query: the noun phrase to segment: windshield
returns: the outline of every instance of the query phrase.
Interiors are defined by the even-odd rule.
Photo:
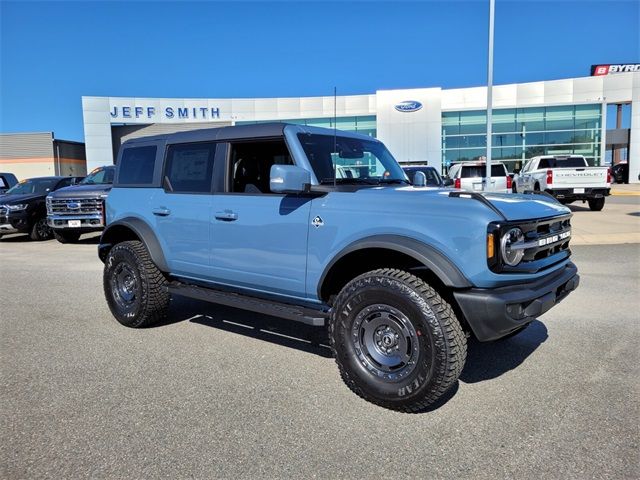
[[[41,179],[33,179],[25,180],[17,184],[6,192],[6,194],[43,194],[53,189],[59,179],[39,178]]]
[[[79,182],[79,184],[112,184],[113,182],[115,167],[99,167],[101,168],[94,169],[89,175]]]
[[[320,183],[328,184],[334,182],[334,168],[337,183],[361,183],[377,185],[383,183],[409,183],[402,169],[390,153],[382,143],[372,140],[317,134],[306,134],[300,133],[298,138],[311,165]]]

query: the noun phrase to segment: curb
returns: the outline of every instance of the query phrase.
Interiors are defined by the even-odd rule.
[[[640,192],[627,192],[619,191],[617,192],[611,192],[610,195],[615,196],[640,196]]]

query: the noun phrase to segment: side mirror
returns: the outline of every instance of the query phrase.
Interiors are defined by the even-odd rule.
[[[444,186],[450,186],[454,185],[454,183],[453,179],[447,178],[445,178],[443,182],[444,184]]]
[[[310,173],[306,170],[300,167],[292,165],[272,165],[270,172],[270,190],[274,193],[301,193],[307,190],[308,187],[311,182]]]
[[[413,186],[417,188],[418,187],[425,187],[427,182],[426,175],[421,171],[417,171],[414,176],[413,181]]]

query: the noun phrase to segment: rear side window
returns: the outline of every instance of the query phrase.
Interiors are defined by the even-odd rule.
[[[544,158],[540,160],[538,168],[542,169],[549,168],[576,168],[585,167],[586,163],[583,159],[578,157],[579,158]]]
[[[0,176],[0,188],[8,188],[8,182],[5,181],[4,177]]]
[[[486,170],[485,166],[481,165],[470,165],[466,166],[463,166],[461,172],[461,178],[484,177]],[[491,177],[503,177],[508,176],[504,165],[499,164],[497,165],[491,165]]]
[[[134,147],[124,148],[119,165],[118,182],[121,185],[147,185],[153,183],[153,178],[157,146],[145,146],[141,147]]]
[[[175,193],[211,193],[213,169],[216,145],[215,143],[195,143],[193,144],[185,144],[171,145],[168,149],[164,175],[169,184],[170,190]]]

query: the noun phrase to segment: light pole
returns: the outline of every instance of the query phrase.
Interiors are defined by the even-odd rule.
[[[488,191],[490,187],[491,172],[492,150],[492,94],[493,72],[493,50],[494,28],[494,20],[495,0],[489,0],[489,4],[490,8],[489,13],[489,34],[488,57],[487,88],[487,113],[486,117],[487,121],[487,138],[486,142],[487,148],[485,177],[483,180],[483,186],[485,191]]]

